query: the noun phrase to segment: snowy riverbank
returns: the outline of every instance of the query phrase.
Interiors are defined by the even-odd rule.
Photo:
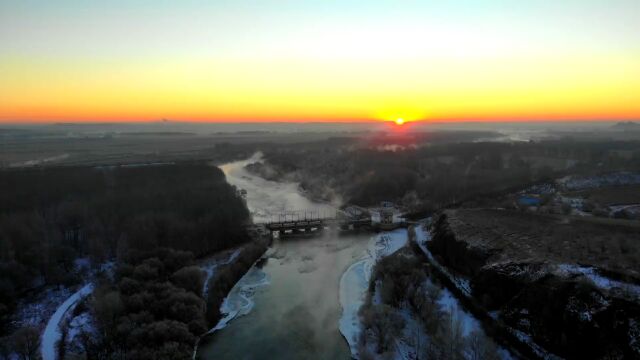
[[[267,275],[259,268],[253,266],[235,285],[224,300],[220,308],[220,312],[224,315],[220,320],[215,327],[211,329],[208,333],[212,333],[218,330],[225,328],[229,322],[238,317],[248,314],[253,308],[254,304],[253,297],[258,288],[264,286],[269,285],[270,281]]]
[[[342,307],[342,315],[339,321],[339,330],[348,343],[353,357],[358,358],[357,344],[361,331],[361,326],[358,311],[364,303],[374,265],[380,259],[393,253],[407,244],[408,238],[407,229],[398,229],[390,232],[385,232],[372,236],[368,246],[361,259],[354,263],[346,270],[341,278],[339,291],[340,303]]]
[[[440,286],[440,296],[437,302],[440,307],[461,323],[462,336],[468,336],[474,332],[480,333],[484,335],[484,330],[480,321],[471,312],[467,311],[456,296],[445,286]],[[467,279],[460,277],[454,275],[436,261],[427,246],[427,242],[431,241],[431,234],[427,226],[431,222],[429,218],[425,223],[415,227],[416,242],[418,246],[434,266],[447,277],[459,292],[465,296],[471,297],[471,288],[470,283]],[[497,346],[497,355],[504,360],[509,360],[514,358],[510,351],[502,346]],[[494,318],[498,314],[488,314]]]
[[[211,278],[215,275],[217,271],[220,266],[227,265],[234,261],[240,254],[243,249],[239,248],[229,253],[228,256],[220,258],[214,258],[207,261],[200,267],[205,273],[205,277],[203,285],[202,296],[205,300],[207,298],[209,283]]]

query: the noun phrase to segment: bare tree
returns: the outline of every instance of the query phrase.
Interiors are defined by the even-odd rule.
[[[466,337],[466,348],[469,360],[496,360],[500,359],[497,351],[497,347],[494,342],[479,330],[475,330]]]
[[[453,360],[464,360],[464,340],[462,324],[460,317],[457,312],[453,311],[453,310],[446,314],[436,334],[432,337],[433,343],[430,349],[430,357],[435,357],[440,359]]]
[[[362,319],[366,328],[370,330],[377,342],[376,351],[379,355],[387,350],[388,350],[394,338],[404,327],[404,321],[389,305],[373,305],[362,312]]]
[[[15,352],[21,360],[33,360],[40,359],[39,349],[40,345],[40,338],[38,329],[34,327],[23,327],[16,331],[12,337],[14,349]]]

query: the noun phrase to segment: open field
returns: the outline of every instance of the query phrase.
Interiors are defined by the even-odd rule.
[[[545,215],[533,215],[520,212],[482,209],[466,210],[450,210],[445,212],[451,229],[455,234],[457,239],[489,255],[486,263],[496,263],[506,261],[535,261],[579,264],[589,266],[595,266],[608,270],[626,273],[636,276],[640,275],[640,223],[632,221]]]
[[[605,187],[567,193],[566,195],[570,197],[579,197],[604,206],[634,204],[640,204],[640,185],[629,185],[627,186]]]
[[[14,133],[7,134],[0,131],[0,168],[52,165],[66,165],[119,164],[200,160],[208,160],[218,164],[233,159],[247,157],[260,148],[272,143],[283,144],[294,142],[324,140],[337,135],[333,133],[307,133],[294,136],[286,133],[252,132],[209,134],[198,134],[186,132],[158,132],[96,133],[68,134],[60,133],[48,134],[36,132],[23,136],[18,136]]]

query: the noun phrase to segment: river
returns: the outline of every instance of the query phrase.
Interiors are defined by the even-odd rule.
[[[275,240],[268,252],[268,259],[259,267],[253,267],[234,289],[228,298],[225,310],[237,316],[225,320],[212,335],[203,340],[198,349],[197,359],[262,359],[267,358],[290,359],[350,359],[350,349],[338,328],[342,312],[339,296],[340,280],[345,271],[365,254],[372,235],[338,235],[326,233],[319,237]],[[229,183],[246,190],[247,205],[255,222],[267,220],[274,214],[295,210],[313,210],[326,213],[336,210],[333,206],[314,202],[303,196],[295,183],[269,181],[252,175],[244,169],[245,164],[260,160],[259,155],[250,159],[221,165]]]

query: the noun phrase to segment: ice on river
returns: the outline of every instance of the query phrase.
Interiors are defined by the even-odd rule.
[[[342,315],[339,321],[339,329],[341,333],[345,338],[349,345],[352,355],[357,358],[357,344],[361,329],[361,326],[358,313],[365,299],[373,267],[378,260],[395,252],[407,244],[408,237],[406,229],[398,229],[393,231],[380,233],[372,237],[366,250],[362,256],[362,258],[350,266],[344,273],[341,278],[339,292],[340,303],[342,307]]]
[[[260,269],[254,266],[239,280],[231,290],[228,295],[224,300],[220,308],[220,312],[224,315],[215,327],[208,332],[211,333],[226,327],[229,322],[238,317],[248,314],[253,308],[254,304],[253,297],[257,289],[270,283],[266,274]]]

